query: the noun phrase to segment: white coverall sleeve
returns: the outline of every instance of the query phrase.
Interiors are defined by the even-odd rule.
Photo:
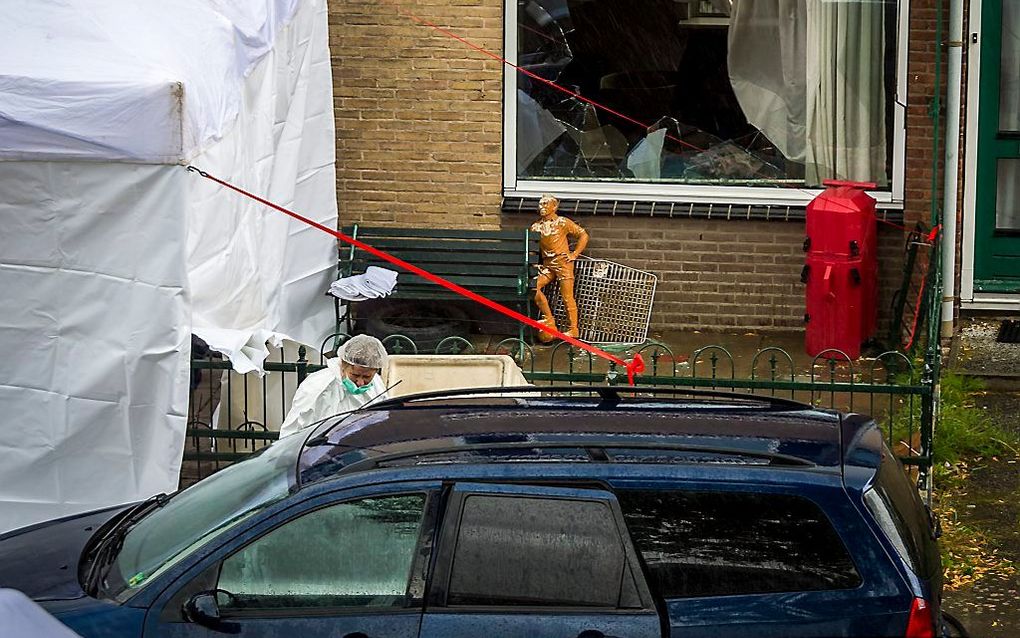
[[[310,375],[300,384],[294,395],[290,409],[280,429],[280,439],[293,434],[310,425],[329,414],[318,415],[317,405],[321,396],[330,389],[330,385],[336,375],[331,369],[327,368]]]

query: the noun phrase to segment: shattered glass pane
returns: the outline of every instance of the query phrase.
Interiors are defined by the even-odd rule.
[[[768,2],[733,0],[518,0],[517,63],[528,73],[518,73],[517,174],[522,179],[596,180],[699,184],[816,186],[829,177],[887,184],[891,182],[893,109],[895,104],[897,0],[775,0]],[[578,98],[534,78],[528,72],[582,97]]]

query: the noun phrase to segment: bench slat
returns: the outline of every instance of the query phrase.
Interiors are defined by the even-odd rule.
[[[358,226],[357,231],[357,238],[366,240],[370,237],[386,238],[391,237],[398,237],[448,239],[511,240],[520,244],[524,237],[524,230],[495,230],[445,229],[368,227]],[[353,227],[347,226],[342,229],[343,233],[350,235],[354,231]]]
[[[390,252],[422,250],[426,249],[430,251],[447,251],[455,253],[471,253],[496,252],[513,254],[518,255],[523,261],[524,253],[524,246],[522,241],[515,244],[507,242],[494,242],[479,240],[446,240],[396,239],[391,238],[384,241],[371,241],[366,238],[365,242],[380,250]]]
[[[513,277],[526,276],[526,272],[522,265],[508,265],[460,262],[456,263],[442,262],[431,262],[423,260],[408,260],[430,272],[441,275],[450,275],[467,274],[490,277]],[[370,266],[384,267],[395,271],[403,275],[411,276],[411,273],[399,267],[380,261],[365,261],[359,260],[354,262],[352,272],[357,273],[363,273]]]
[[[452,282],[470,289],[473,287],[486,288],[511,288],[516,289],[519,281],[517,277],[485,277],[470,275],[450,275],[443,277]],[[398,279],[397,290],[403,286],[407,287],[419,284],[438,287],[440,286],[426,280],[416,275],[410,274],[402,280]]]
[[[429,251],[417,250],[413,251],[396,250],[388,252],[394,256],[401,259],[423,267],[425,263],[464,264],[489,264],[520,268],[524,268],[525,262],[521,254],[502,253],[498,252],[454,253],[443,251]],[[359,264],[369,263],[374,264],[388,263],[380,258],[362,251],[356,251],[353,262]]]
[[[437,286],[429,290],[415,290],[409,289],[402,292],[395,292],[386,299],[429,300],[453,300],[458,301],[465,300],[462,296]],[[472,291],[484,296],[489,299],[503,303],[511,306],[524,304],[528,298],[516,293],[511,294],[504,289],[495,289],[491,291],[485,291],[481,289],[476,289]]]

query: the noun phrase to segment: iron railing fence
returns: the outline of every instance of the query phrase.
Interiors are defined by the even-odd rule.
[[[679,356],[667,345],[652,342],[633,351],[644,356],[648,369],[636,379],[636,388],[710,389],[787,398],[820,407],[871,414],[880,423],[889,443],[906,463],[917,466],[923,476],[930,465],[930,426],[925,426],[925,406],[932,401],[932,383],[925,383],[923,372],[909,356],[892,350],[870,360],[854,362],[844,353],[832,349],[800,365],[788,351],[778,347],[764,347],[754,354],[749,367],[739,365],[729,350],[721,345],[708,345],[695,350],[689,357]],[[277,438],[269,423],[281,421],[289,406],[289,396],[306,375],[323,367],[321,354],[311,362],[302,347],[293,361],[286,361],[282,351],[278,360],[265,362],[266,376],[245,378],[228,372],[231,364],[215,356],[193,362],[193,369],[203,377],[192,393],[192,410],[189,421],[184,477],[188,481],[199,479],[262,448]],[[513,337],[486,349],[485,354],[507,354],[513,357],[530,383],[541,385],[627,384],[626,375],[614,365],[563,342],[549,348],[535,348]],[[450,336],[435,349],[442,354],[483,354],[468,340]],[[413,340],[402,335],[393,335],[383,341],[394,354],[411,354],[419,352]],[[340,334],[332,337],[334,347],[346,338]]]

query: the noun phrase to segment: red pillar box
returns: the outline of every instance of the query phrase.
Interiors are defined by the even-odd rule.
[[[801,281],[806,282],[805,341],[807,353],[815,357],[827,349],[838,349],[853,359],[859,358],[861,344],[875,334],[877,329],[877,238],[874,199],[864,191],[875,188],[876,184],[828,180],[823,183],[828,188],[808,204],[804,247],[806,259]],[[837,353],[828,353],[829,358],[840,358]]]

